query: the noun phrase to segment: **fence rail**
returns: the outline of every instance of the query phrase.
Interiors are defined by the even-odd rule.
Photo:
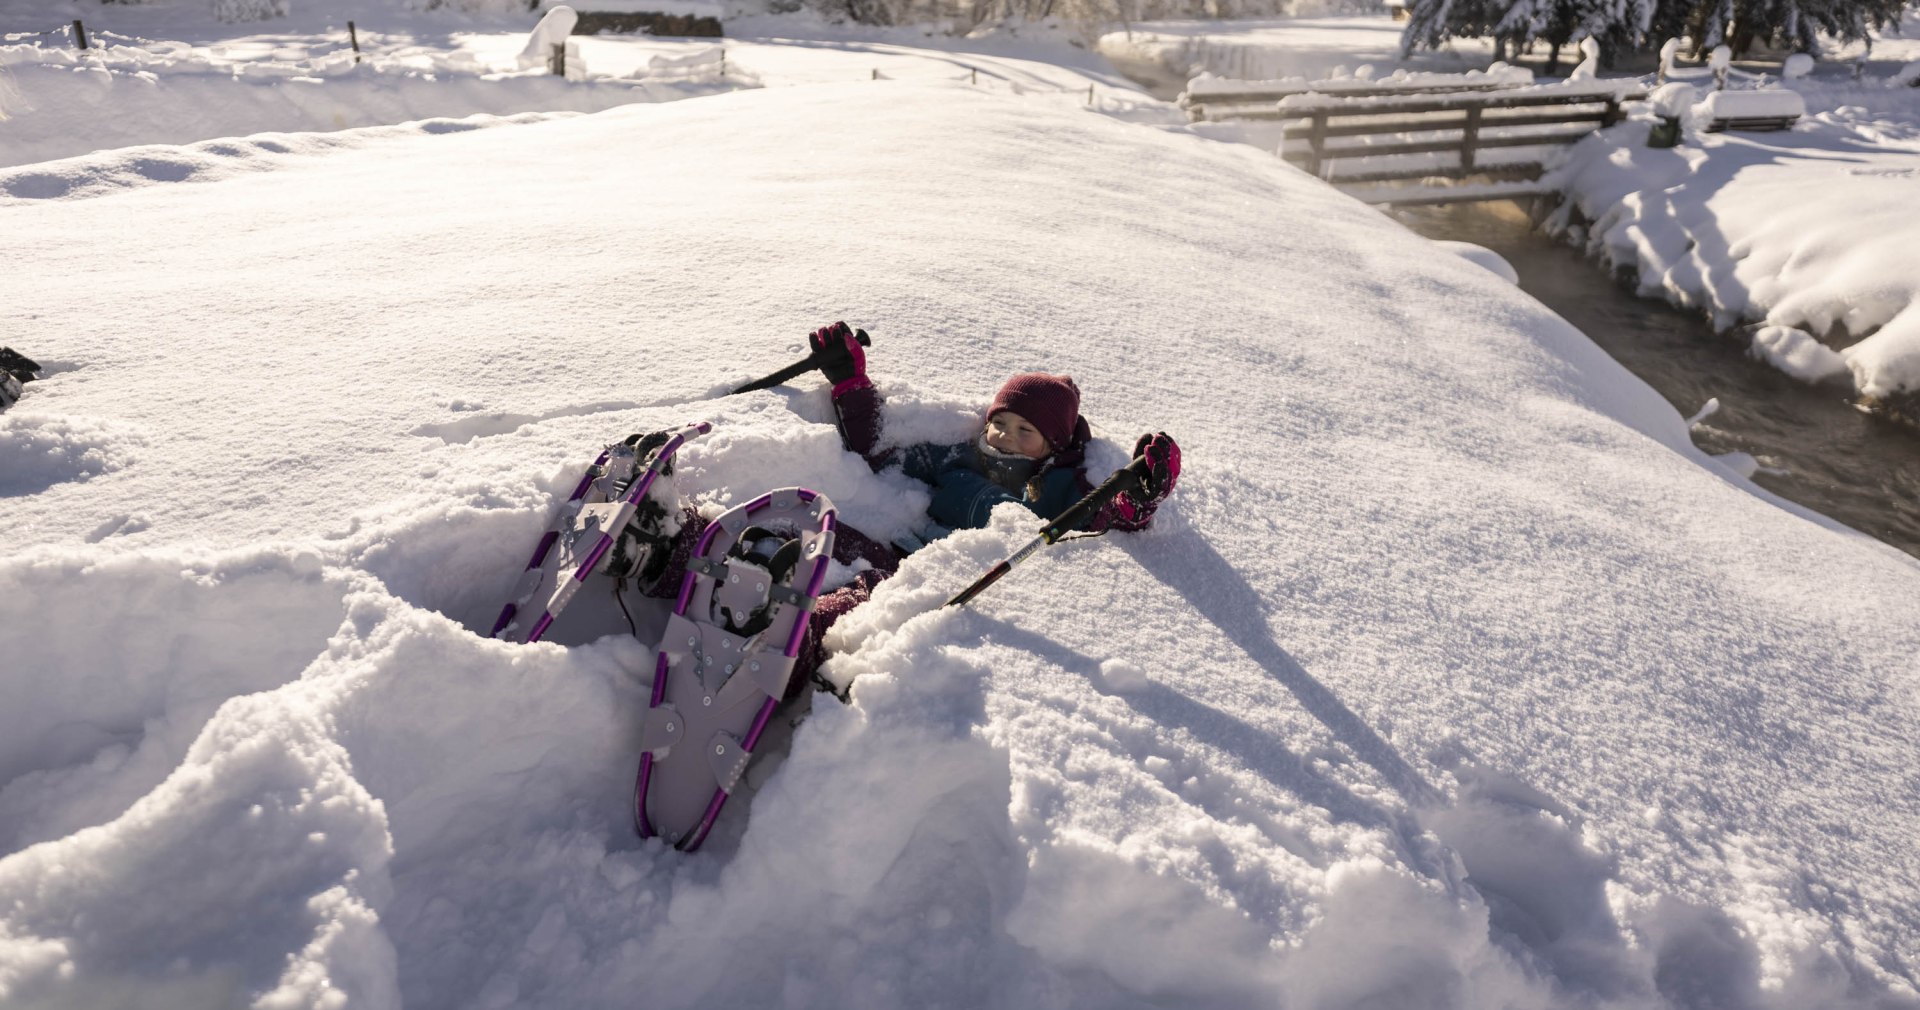
[[[1537,177],[1545,170],[1541,159],[1482,157],[1494,151],[1568,145],[1623,118],[1622,103],[1646,97],[1636,86],[1602,90],[1585,88],[1568,93],[1541,89],[1518,93],[1491,92],[1402,97],[1387,100],[1326,95],[1290,100],[1274,107],[1275,118],[1296,120],[1283,129],[1281,155],[1317,176],[1341,186],[1428,178],[1459,179],[1485,175]],[[1399,166],[1357,167],[1351,171],[1337,171],[1340,162],[1421,154],[1457,154],[1455,162]],[[1444,190],[1407,190],[1404,201],[1377,187],[1366,198],[1373,202],[1445,202]],[[1463,193],[1458,199],[1485,199]]]

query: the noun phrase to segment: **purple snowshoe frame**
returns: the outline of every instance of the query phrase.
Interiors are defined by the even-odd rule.
[[[538,590],[552,582],[540,615],[519,642],[536,643],[547,631],[562,608],[604,560],[625,525],[675,452],[688,441],[712,430],[708,422],[698,422],[681,428],[662,445],[610,512],[604,525],[583,529],[576,524],[596,507],[582,504],[597,482],[608,478],[608,461],[622,446],[608,446],[587,469],[553,525],[539,540],[515,590],[515,599],[505,604],[488,637],[500,638],[518,629],[522,605],[531,604]],[[592,538],[583,555],[572,548],[580,546],[571,538],[559,556],[552,551],[564,538],[584,535]],[[572,558],[580,558],[568,575],[557,570]],[[548,571],[550,560],[556,570]]]
[[[685,576],[658,654],[634,796],[634,826],[642,839],[664,834],[681,851],[693,852],[705,840],[783,697],[831,560],[837,513],[829,499],[803,487],[775,490],[719,516],[703,532]],[[763,600],[780,599],[769,628],[747,639],[707,620],[719,595],[751,592],[737,583],[742,572],[750,580],[763,569],[727,557],[731,547],[756,519],[773,521],[782,518],[793,524],[817,519],[813,529],[801,528],[803,555],[783,586],[757,587]],[[708,782],[715,787],[695,823],[660,825],[649,808],[650,792],[670,769],[679,795],[661,800],[678,807],[680,816],[688,820]],[[702,674],[724,662],[726,677],[717,683]],[[755,694],[762,698],[748,725],[740,726]],[[758,645],[779,643],[784,638],[784,650],[776,655]],[[684,742],[679,756],[669,754],[676,742]]]

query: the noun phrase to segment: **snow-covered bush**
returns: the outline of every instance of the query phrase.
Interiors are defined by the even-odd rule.
[[[220,21],[232,23],[258,21],[287,16],[289,9],[288,0],[212,0],[212,11]]]

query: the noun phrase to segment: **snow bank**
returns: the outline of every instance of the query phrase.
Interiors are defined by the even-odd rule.
[[[1787,134],[1688,134],[1684,146],[1666,151],[1645,148],[1646,120],[1633,120],[1577,144],[1560,178],[1572,197],[1569,207],[1592,222],[1577,236],[1605,261],[1637,270],[1640,291],[1707,313],[1718,328],[1751,321],[1809,332],[1839,353],[1860,392],[1877,398],[1920,388],[1920,242],[1909,209],[1920,195],[1920,177],[1911,166],[1920,144],[1920,100],[1911,103],[1912,121],[1867,118],[1854,112],[1817,112]],[[1728,92],[1711,93],[1700,106],[1726,116],[1729,102],[1764,102],[1767,109],[1798,107],[1803,97],[1790,91]],[[1788,369],[1808,379],[1828,373],[1824,366]],[[1769,355],[1770,360],[1811,362],[1805,355]]]
[[[546,74],[544,53],[525,73],[503,73],[463,50],[430,55],[372,56],[359,63],[345,47],[293,60],[252,59],[179,44],[140,41],[81,51],[36,43],[0,46],[0,108],[8,124],[0,136],[0,169],[98,151],[150,144],[177,144],[262,133],[345,129],[422,120],[568,111],[593,112],[629,103],[667,101],[751,84],[751,77],[688,73],[683,67],[657,81],[648,74],[582,76],[583,62],[573,59],[567,79]]]
[[[1223,78],[1208,72],[1201,73],[1188,82],[1186,93],[1192,99],[1260,93],[1286,89],[1310,89],[1321,93],[1336,94],[1342,91],[1402,87],[1410,90],[1438,86],[1454,86],[1465,82],[1477,84],[1497,84],[1515,87],[1531,85],[1535,77],[1528,69],[1497,64],[1483,70],[1476,68],[1457,73],[1411,72],[1402,67],[1382,77],[1375,77],[1370,66],[1362,67],[1352,76],[1336,77],[1310,81],[1302,76],[1271,80],[1244,80]]]
[[[1673,410],[1576,332],[1502,281],[1257,150],[1089,114],[1083,96],[856,79],[442,134],[349,132],[251,171],[195,182],[154,174],[94,189],[113,153],[34,166],[64,192],[0,205],[0,260],[28,265],[0,303],[0,319],[48,359],[86,364],[34,385],[35,411],[144,435],[120,468],[0,496],[0,523],[35,545],[0,557],[0,656],[8,774],[0,789],[12,851],[0,858],[0,1001],[12,1004],[538,1006],[1384,1006],[1898,1005],[1915,998],[1916,893],[1913,704],[1920,566],[1897,552],[1777,501],[1699,453]],[[1056,544],[959,612],[938,602],[1031,536],[1036,520],[1013,507],[916,555],[831,637],[851,705],[821,699],[692,859],[632,839],[627,820],[648,657],[602,586],[569,609],[554,643],[515,649],[480,636],[569,475],[605,440],[699,418],[716,426],[681,457],[680,492],[708,510],[787,482],[819,488],[870,533],[913,528],[925,493],[842,452],[817,377],[741,398],[717,393],[803,355],[805,330],[839,317],[867,326],[895,441],[957,436],[1011,371],[1071,371],[1086,392],[1095,471],[1117,465],[1140,430],[1176,432],[1188,470],[1152,532]],[[642,635],[661,621],[660,604],[631,600]]]
[[[1512,284],[1518,284],[1519,280],[1517,272],[1500,254],[1484,247],[1470,243],[1454,241],[1437,241],[1436,245],[1484,268]]]

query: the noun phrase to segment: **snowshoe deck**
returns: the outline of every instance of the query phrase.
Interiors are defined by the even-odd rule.
[[[711,430],[709,423],[699,422],[674,431],[648,458],[632,439],[606,448],[589,467],[547,531],[541,536],[519,581],[491,630],[490,637],[526,643],[538,641],[590,574],[602,566],[662,472],[669,468],[672,455],[686,442]]]
[[[657,653],[650,707],[643,725],[634,803],[635,829],[642,838],[662,836],[684,852],[701,845],[745,770],[792,678],[794,665],[831,559],[837,519],[830,500],[803,488],[785,488],[723,513],[706,528],[688,566],[677,601]],[[799,546],[768,552],[739,547],[744,534],[787,529]]]

